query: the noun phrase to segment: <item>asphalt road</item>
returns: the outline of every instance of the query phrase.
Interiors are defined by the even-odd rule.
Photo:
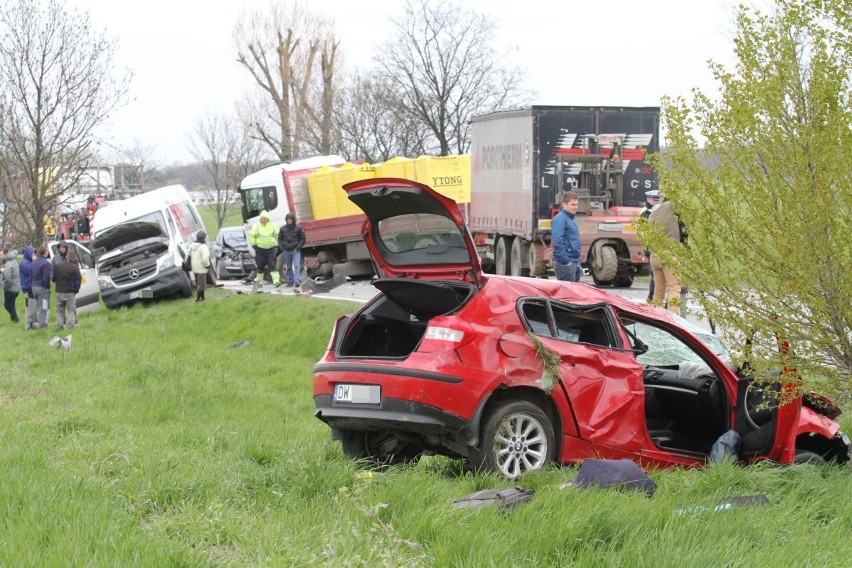
[[[311,297],[341,300],[349,300],[361,303],[366,302],[376,294],[376,289],[371,285],[369,280],[355,280],[345,283],[327,292],[311,294]],[[639,302],[644,302],[648,296],[649,277],[638,277],[630,288],[603,288],[610,293]],[[701,317],[697,317],[701,309],[687,298],[687,319],[706,329],[710,329],[709,323]],[[242,283],[242,281],[224,280],[220,282],[225,289],[233,290],[243,293],[251,293],[252,285]],[[260,292],[279,295],[295,295],[294,289],[283,286],[276,288],[270,284],[266,284]],[[593,285],[592,278],[585,275],[580,282]]]

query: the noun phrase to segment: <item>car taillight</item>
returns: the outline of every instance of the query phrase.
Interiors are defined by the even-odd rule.
[[[419,352],[436,352],[457,349],[461,347],[472,340],[474,336],[474,332],[471,326],[460,317],[436,317],[430,321],[417,350]]]

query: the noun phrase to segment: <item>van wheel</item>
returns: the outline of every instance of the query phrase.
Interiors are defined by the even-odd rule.
[[[192,283],[188,273],[182,271],[182,279],[181,298],[189,298],[192,294]]]
[[[206,283],[209,285],[214,286],[216,283],[216,275],[213,268],[212,264],[211,264],[208,269],[207,273],[206,274]]]

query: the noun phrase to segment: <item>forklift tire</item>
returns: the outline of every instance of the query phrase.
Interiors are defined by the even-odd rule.
[[[611,285],[616,277],[618,270],[618,260],[615,248],[611,246],[603,246],[598,249],[598,254],[590,264],[590,269],[595,285]]]

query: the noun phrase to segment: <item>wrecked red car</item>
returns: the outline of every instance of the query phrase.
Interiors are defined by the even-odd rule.
[[[473,243],[457,204],[423,184],[401,179],[367,179],[345,185],[349,198],[367,214],[362,233],[380,278],[373,283],[380,292],[359,310],[336,320],[326,353],[314,368],[313,391],[317,417],[328,424],[348,457],[397,464],[428,453],[468,459],[473,468],[499,472],[511,479],[552,462],[573,463],[589,458],[632,459],[647,467],[690,466],[706,464],[715,441],[733,429],[741,441],[738,458],[746,462],[849,461],[850,443],[833,419],[840,411],[827,400],[798,396],[780,406],[768,403],[772,388],[755,388],[751,379],[740,377],[714,349],[668,311],[624,299],[587,285],[543,279],[483,275]]]

